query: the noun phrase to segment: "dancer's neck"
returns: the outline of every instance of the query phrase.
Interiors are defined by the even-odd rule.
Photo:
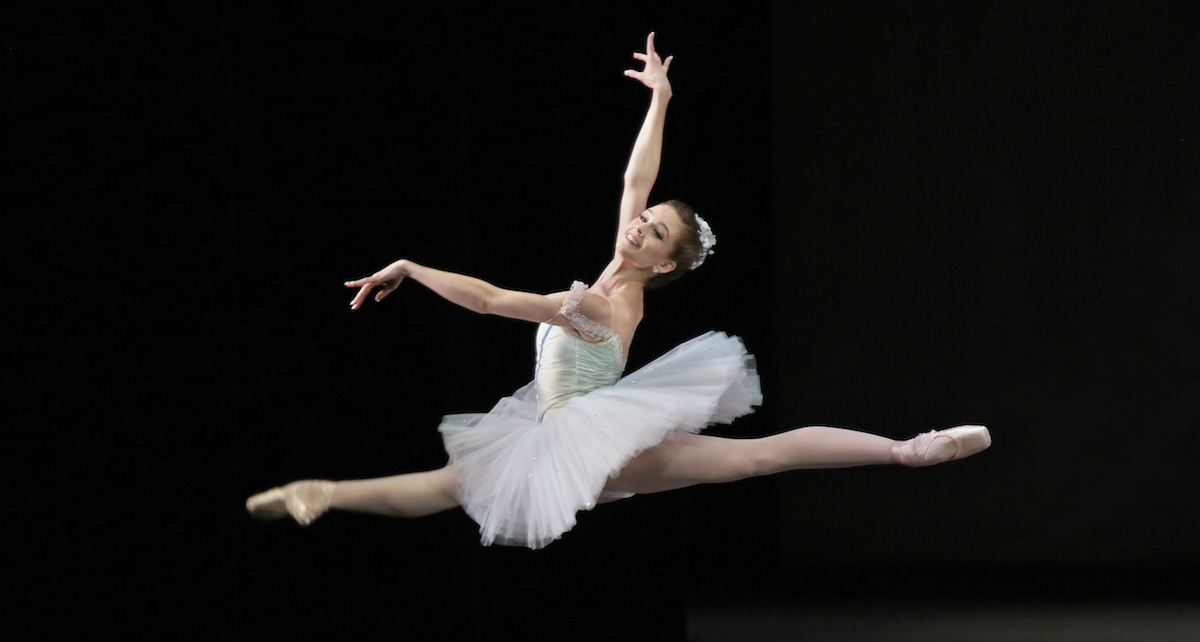
[[[624,299],[632,306],[640,308],[643,299],[645,283],[647,279],[645,269],[637,266],[622,257],[617,256],[607,265],[605,269],[592,285],[592,289],[609,298],[619,296]]]

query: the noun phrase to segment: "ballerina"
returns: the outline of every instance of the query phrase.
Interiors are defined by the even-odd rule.
[[[356,311],[372,292],[379,303],[409,278],[468,310],[537,323],[535,379],[486,413],[445,416],[439,428],[450,461],[443,468],[379,478],[346,481],[302,480],[252,496],[246,503],[250,514],[267,520],[289,516],[306,526],[331,508],[403,517],[419,517],[461,506],[480,526],[481,543],[542,548],[574,527],[576,513],[609,501],[707,483],[720,483],[799,469],[891,464],[926,466],[963,458],[988,448],[992,439],[984,426],[962,426],[926,433],[905,441],[847,429],[813,425],[755,439],[733,439],[697,434],[713,423],[728,423],[751,412],[762,400],[755,364],[739,338],[712,331],[689,340],[631,374],[621,377],[635,332],[644,317],[644,291],[672,281],[703,265],[717,241],[709,224],[684,202],[673,200],[648,206],[650,193],[658,176],[666,111],[673,92],[666,75],[674,57],[660,58],[651,32],[644,53],[633,54],[645,67],[624,72],[651,90],[651,101],[626,169],[613,257],[591,286],[575,281],[567,291],[544,295],[499,288],[480,279],[427,267],[404,258],[365,278],[344,283],[358,290],[349,306]]]

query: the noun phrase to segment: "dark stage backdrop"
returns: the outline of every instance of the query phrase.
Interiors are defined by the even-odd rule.
[[[363,2],[212,8],[176,2],[139,10],[86,3],[61,9],[6,7],[6,144],[4,260],[12,276],[3,342],[15,441],[6,451],[8,575],[23,622],[43,628],[261,638],[272,631],[348,638],[485,639],[497,628],[528,638],[681,639],[688,604],[818,590],[831,573],[1092,570],[1196,571],[1197,405],[1196,213],[1196,59],[1179,3],[1103,3],[1088,10],[1006,2],[896,8],[755,2],[602,3],[591,9],[462,2],[431,4]],[[462,312],[415,285],[351,314],[343,283],[403,256],[525,290],[548,292],[595,278],[610,255],[622,168],[649,99],[646,90],[621,74],[652,28],[675,61],[662,176],[655,197],[688,199],[716,228],[718,253],[697,273],[652,297],[629,364],[634,368],[708,328],[741,335],[760,361],[767,403],[757,414],[714,432],[742,438],[807,424],[845,425],[899,437],[960,422],[991,425],[996,446],[973,461],[925,470],[816,471],[638,498],[581,515],[578,527],[543,552],[479,547],[474,524],[457,510],[415,522],[338,514],[309,528],[252,522],[241,507],[247,495],[297,477],[371,477],[438,466],[445,460],[435,428],[442,413],[484,410],[532,377],[532,327]],[[905,595],[914,584],[893,578],[861,589],[875,595]]]
[[[1196,454],[1200,449],[1197,310],[1196,51],[1175,3],[959,3],[947,6],[900,3],[863,13],[795,4],[774,14],[772,169],[777,355],[791,362],[778,373],[778,420],[854,426],[896,436],[959,423],[987,423],[995,446],[976,460],[923,471],[885,469],[790,475],[780,479],[781,553],[795,565],[1195,569],[1199,561]]]

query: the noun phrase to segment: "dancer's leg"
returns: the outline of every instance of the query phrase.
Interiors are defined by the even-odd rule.
[[[605,488],[614,491],[644,493],[664,491],[704,483],[723,483],[795,469],[847,467],[891,463],[894,441],[877,435],[842,429],[823,427],[805,427],[766,437],[751,439],[732,439],[702,435],[676,434],[634,458]]]
[[[378,478],[337,482],[332,494],[331,508],[399,517],[418,517],[428,515],[459,506],[456,491],[457,480],[452,465],[440,469]]]
[[[418,517],[442,511],[459,505],[456,493],[457,478],[451,465],[436,470],[371,479],[336,482],[325,480],[302,480],[260,493],[247,500],[246,507],[251,514],[261,519],[278,519],[290,515],[301,525],[309,525],[330,508],[402,517]]]
[[[896,463],[913,466],[933,464],[976,453],[991,444],[983,427],[969,427],[973,436],[986,437],[986,444],[972,446],[965,451],[959,449],[959,437],[937,438],[957,434],[958,428],[940,433],[928,433],[907,441],[896,441],[876,435],[847,429],[813,426],[755,439],[731,439],[701,435],[677,434],[634,458],[605,488],[610,491],[640,493],[658,492],[704,483],[722,483],[798,469],[837,468]]]

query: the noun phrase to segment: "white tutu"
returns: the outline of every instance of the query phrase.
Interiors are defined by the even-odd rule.
[[[573,527],[577,510],[593,508],[609,477],[615,477],[631,458],[662,441],[673,431],[697,432],[714,423],[728,423],[762,403],[760,386],[752,355],[748,354],[739,338],[710,331],[684,343],[613,384],[569,400],[560,410],[539,423],[537,394],[533,382],[499,401],[489,413],[447,415],[439,428],[458,477],[460,500],[467,513],[480,525],[482,543],[542,548]]]

